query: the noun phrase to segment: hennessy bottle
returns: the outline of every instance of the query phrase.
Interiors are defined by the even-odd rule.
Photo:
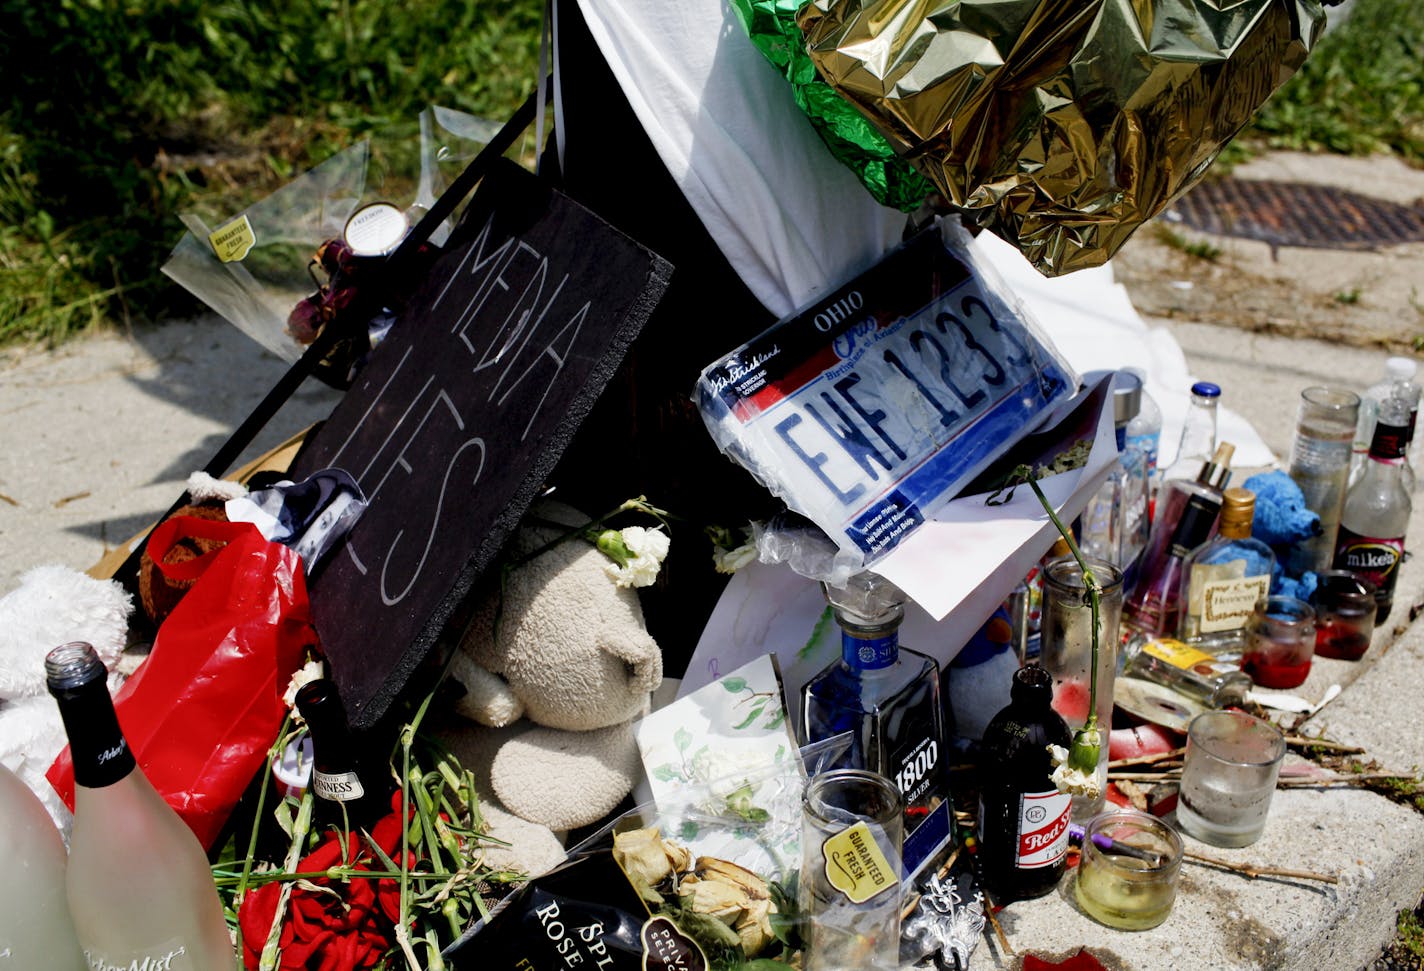
[[[1244,647],[1246,622],[1251,618],[1256,602],[1270,594],[1275,555],[1269,546],[1251,535],[1255,504],[1255,494],[1243,488],[1225,489],[1218,536],[1189,555],[1182,566],[1181,618],[1178,634],[1181,639],[1212,653],[1228,650],[1240,651]]]
[[[1053,709],[1053,677],[1043,668],[1033,663],[1014,673],[1010,704],[992,719],[984,734],[978,827],[979,855],[982,879],[999,904],[1041,896],[1054,889],[1066,868],[1072,796],[1059,792],[1051,778],[1054,767],[1048,745],[1070,748],[1072,736],[1064,719]]]
[[[908,874],[935,846],[916,841],[914,831],[949,797],[943,761],[946,751],[938,665],[933,658],[899,647],[898,630],[904,615],[904,594],[886,580],[867,572],[853,576],[845,587],[825,589],[842,632],[842,657],[806,683],[801,702],[807,744],[850,731],[851,748],[835,767],[870,770],[891,780],[905,797],[905,869]]]
[[[202,844],[141,772],[120,728],[107,685],[105,667],[89,643],[75,642],[53,649],[45,660],[48,688],[58,703],[74,760],[75,812],[65,886],[76,935],[92,968],[163,968],[169,971],[230,971],[236,963],[223,912]]]

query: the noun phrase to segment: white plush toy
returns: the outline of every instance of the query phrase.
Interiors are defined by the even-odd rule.
[[[127,643],[131,597],[117,582],[94,579],[64,566],[39,566],[22,575],[20,586],[0,599],[0,761],[37,793],[63,832],[68,832],[71,814],[43,776],[66,742],[57,706],[47,692],[44,671],[44,657],[56,646],[79,639],[91,643],[107,667],[113,672]],[[121,675],[111,675],[110,688],[117,688]]]
[[[445,732],[448,744],[484,785],[481,796],[499,803],[488,815],[494,835],[512,845],[502,856],[506,862],[533,875],[561,862],[564,854],[555,834],[599,821],[626,797],[642,773],[632,723],[648,711],[650,694],[662,680],[661,652],[645,627],[635,590],[616,585],[608,569],[611,560],[586,541],[574,539],[558,544],[510,571],[501,596],[492,591],[479,607],[452,666],[452,674],[468,691],[456,710],[479,725]],[[580,526],[589,518],[566,506],[544,502],[527,518],[509,552],[516,561],[565,532],[540,521]]]

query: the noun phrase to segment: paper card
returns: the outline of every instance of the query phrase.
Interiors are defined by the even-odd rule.
[[[696,854],[727,860],[764,875],[784,872],[788,866],[798,865],[800,848],[800,796],[804,779],[797,746],[790,730],[776,658],[765,653],[641,720],[634,730],[650,788],[661,818],[677,821],[677,827],[663,833],[686,844]]]

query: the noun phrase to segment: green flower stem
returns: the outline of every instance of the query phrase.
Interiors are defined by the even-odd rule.
[[[247,890],[256,854],[256,849],[267,796],[271,782],[271,772],[263,772],[263,785],[259,789],[258,800],[248,843],[246,856],[236,886],[234,901],[234,912],[239,913]],[[293,719],[289,709],[273,744],[268,750],[268,764],[279,757],[289,740],[288,733]],[[240,921],[237,925],[236,949],[240,952],[242,947],[242,935]]]
[[[664,523],[668,521],[669,513],[648,503],[646,497],[640,496],[634,499],[626,500],[615,508],[581,526],[575,527],[566,527],[564,532],[522,557],[507,564],[503,569],[507,573],[543,554],[561,543],[580,536],[596,537],[598,533],[609,520],[623,512],[632,511],[644,512]],[[562,527],[565,524],[550,524]]]
[[[1100,605],[1101,588],[1095,576],[1089,568],[1083,555],[1067,527],[1061,520],[1039,485],[1037,477],[1031,468],[1021,467],[1021,471],[1061,536],[1066,542],[1080,569],[1086,590],[1085,598],[1091,610],[1091,644],[1089,713],[1085,725],[1075,736],[1098,730],[1097,705],[1099,655]],[[1096,771],[1096,762],[1091,768]]]
[[[277,908],[259,960],[259,971],[276,971],[280,951],[280,937],[293,885],[290,881],[281,887]],[[289,871],[294,869],[301,858],[303,845],[310,829],[314,798],[313,791],[309,787],[304,793],[293,827],[292,842],[283,868]]]

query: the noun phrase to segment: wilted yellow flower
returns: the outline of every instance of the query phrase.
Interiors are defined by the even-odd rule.
[[[736,932],[747,958],[753,957],[767,947],[774,939],[770,919],[776,908],[764,879],[732,862],[702,856],[697,861],[694,873],[683,878],[679,886],[679,894],[685,907],[695,912],[716,918]]]

